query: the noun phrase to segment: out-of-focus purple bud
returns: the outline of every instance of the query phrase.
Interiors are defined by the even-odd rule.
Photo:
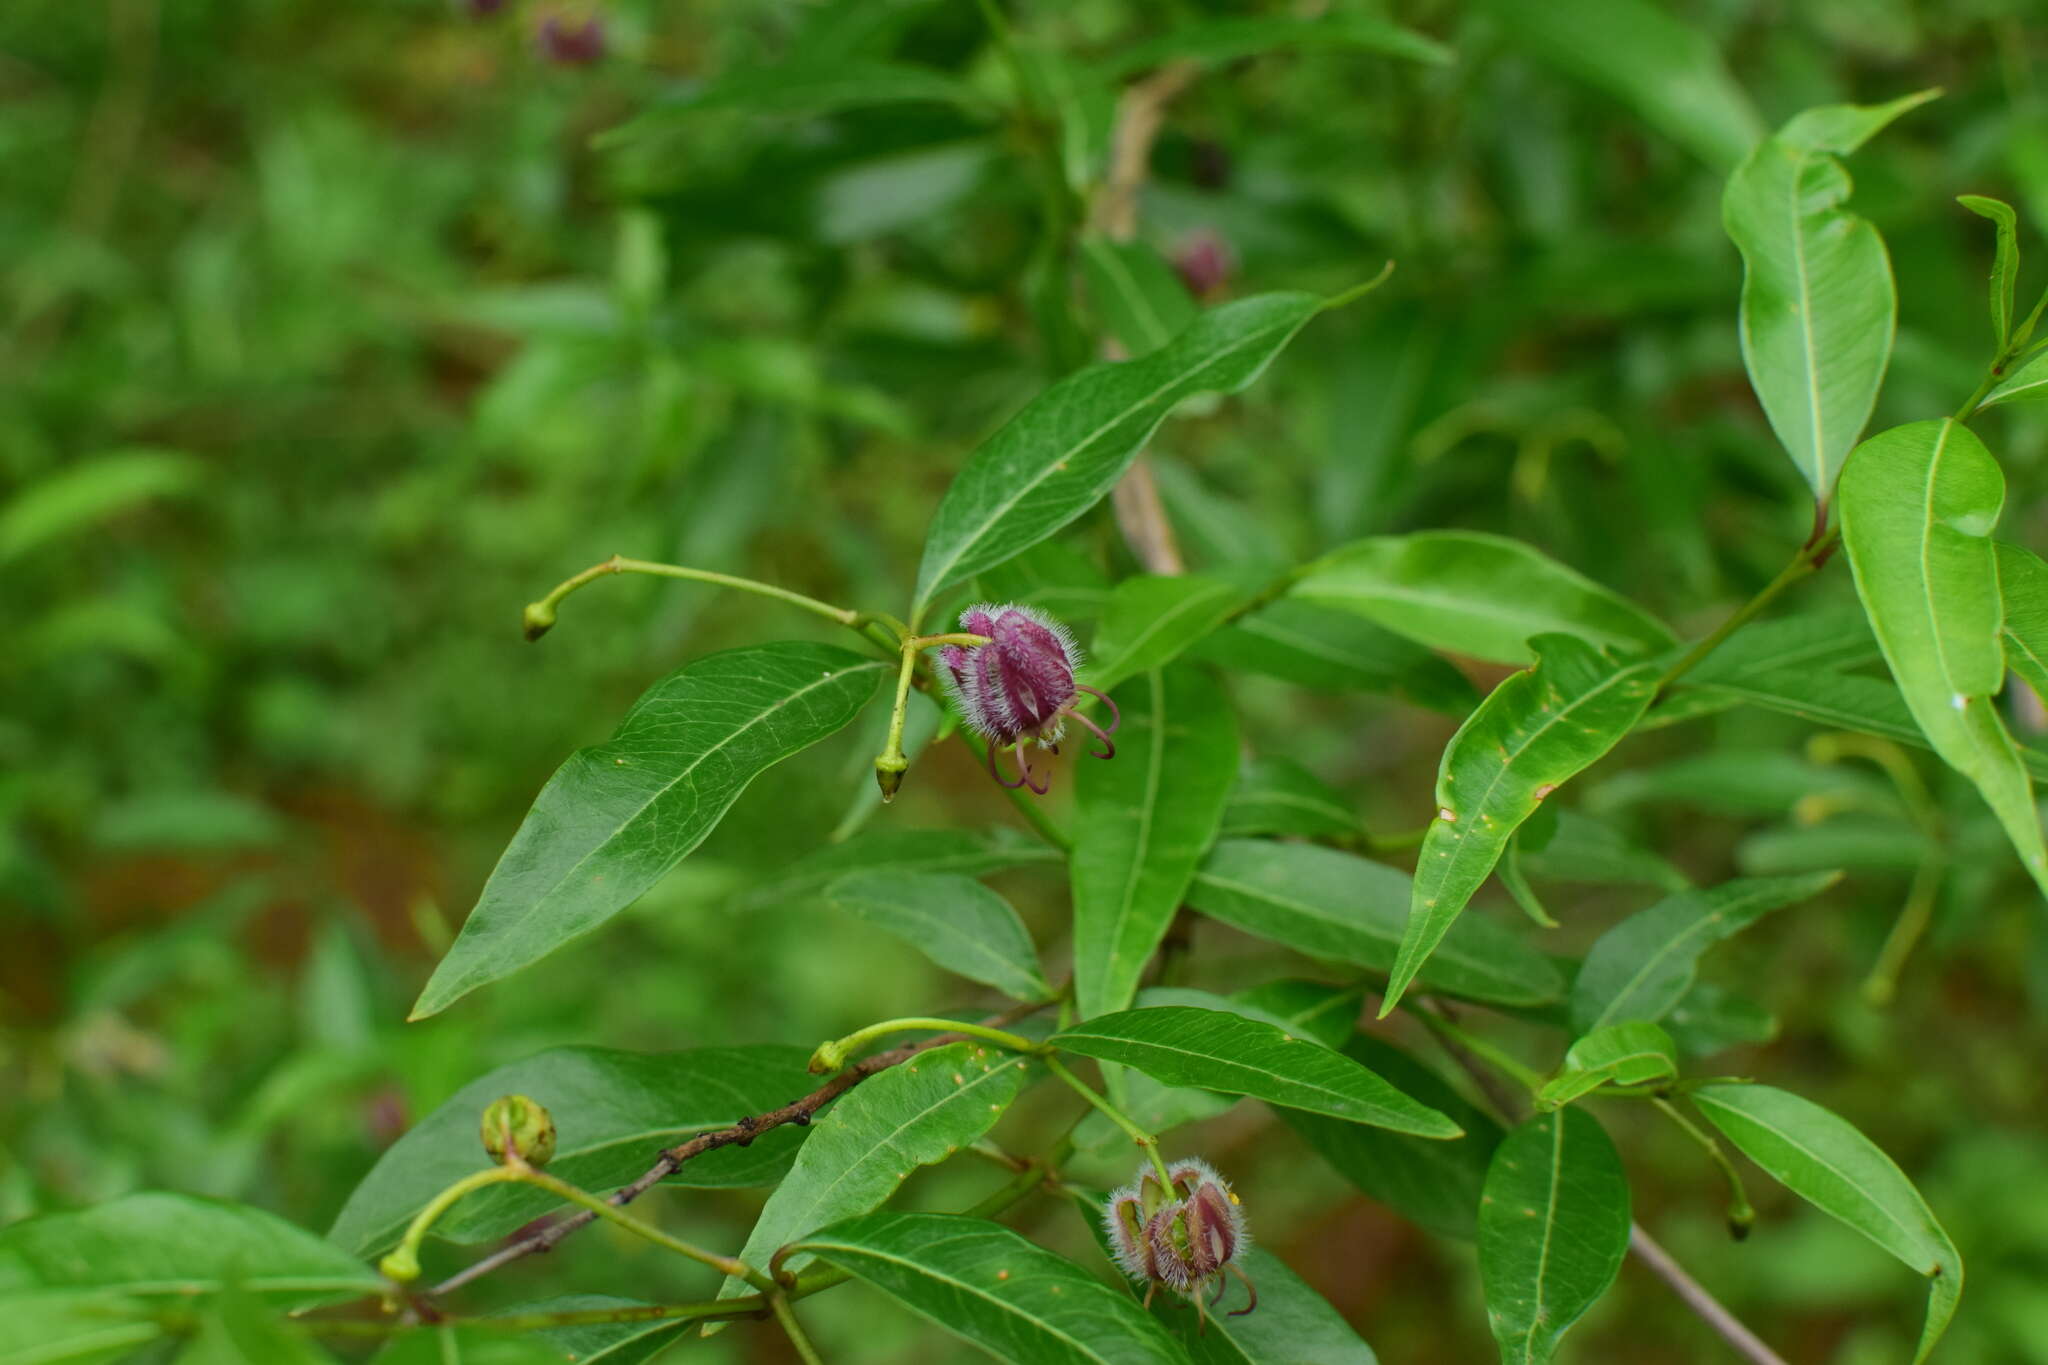
[[[537,44],[542,57],[555,65],[580,66],[593,64],[605,56],[605,33],[601,19],[594,15],[578,18],[560,15],[551,15],[542,19],[537,31]]]
[[[507,0],[456,0],[456,7],[467,16],[474,19],[487,19],[500,13],[506,8]]]
[[[1028,743],[1056,751],[1070,718],[1094,733],[1104,746],[1094,756],[1108,758],[1114,756],[1113,734],[1118,725],[1115,706],[1100,691],[1074,683],[1080,653],[1066,627],[1036,609],[1014,604],[982,604],[967,609],[960,617],[961,632],[988,638],[987,645],[946,645],[939,650],[946,688],[965,722],[988,741],[988,764],[997,781],[1010,788],[1027,786],[1041,795],[1049,788],[1030,769]],[[1073,710],[1081,692],[1101,700],[1112,712],[1108,727],[1102,728]],[[1020,774],[1014,781],[1002,776],[995,759],[1003,748],[1015,748]]]
[[[1104,1209],[1105,1228],[1118,1266],[1134,1280],[1147,1285],[1146,1304],[1161,1284],[1194,1302],[1198,1312],[1206,1313],[1205,1295],[1212,1304],[1223,1295],[1225,1271],[1244,1282],[1250,1300],[1245,1308],[1232,1311],[1232,1317],[1251,1312],[1257,1305],[1256,1290],[1236,1263],[1249,1245],[1242,1207],[1226,1181],[1205,1162],[1191,1157],[1169,1167],[1170,1184],[1163,1185],[1147,1171],[1109,1196]]]
[[[1173,266],[1190,293],[1200,300],[1208,300],[1222,292],[1236,273],[1236,260],[1227,241],[1214,229],[1202,228],[1189,235],[1174,254]]]

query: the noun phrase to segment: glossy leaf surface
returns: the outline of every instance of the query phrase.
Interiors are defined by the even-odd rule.
[[[1089,659],[1084,666],[1083,680],[1105,692],[1130,678],[1168,664],[1242,608],[1257,591],[1251,583],[1224,577],[1193,575],[1171,576],[1138,575],[1118,583],[1107,598]]]
[[[1016,1000],[1042,1002],[1052,994],[1025,926],[1007,900],[969,877],[954,874],[869,871],[848,874],[827,886],[824,899],[906,941],[947,970],[991,986]]]
[[[1675,1079],[1679,1071],[1675,1044],[1662,1028],[1646,1021],[1632,1020],[1596,1028],[1573,1042],[1557,1075],[1542,1087],[1536,1098],[1539,1109],[1555,1109],[1604,1086],[1629,1087]]]

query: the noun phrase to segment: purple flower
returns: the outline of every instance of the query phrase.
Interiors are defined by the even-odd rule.
[[[605,52],[605,36],[602,22],[594,15],[578,20],[558,15],[549,15],[542,20],[537,31],[537,42],[541,55],[553,64],[567,66],[580,66],[593,64],[602,58]]]
[[[959,617],[962,632],[987,637],[989,644],[975,646],[947,645],[939,651],[947,688],[964,720],[988,741],[988,764],[997,781],[1008,788],[1028,787],[1041,795],[1049,788],[1035,777],[1029,763],[1027,741],[1057,752],[1069,717],[1092,732],[1105,746],[1092,756],[1106,759],[1114,756],[1113,734],[1120,722],[1116,707],[1105,694],[1073,681],[1080,654],[1068,629],[1041,612],[1016,604],[984,604],[969,608]],[[1073,710],[1080,693],[1088,693],[1109,708],[1111,716],[1107,730]],[[1016,750],[1020,774],[1014,782],[1003,777],[995,762],[998,751],[1011,746]]]
[[[1172,264],[1187,289],[1199,300],[1211,299],[1221,293],[1236,272],[1236,262],[1228,242],[1214,229],[1202,228],[1190,235],[1175,253]]]
[[[507,0],[457,0],[457,6],[471,17],[478,19],[488,18],[497,14],[504,9]]]
[[[1247,1314],[1257,1307],[1256,1289],[1235,1262],[1250,1244],[1240,1203],[1226,1181],[1204,1161],[1187,1157],[1168,1168],[1170,1183],[1162,1185],[1154,1173],[1143,1168],[1134,1181],[1109,1195],[1104,1208],[1104,1224],[1117,1263],[1133,1280],[1146,1284],[1147,1307],[1160,1284],[1193,1301],[1200,1313],[1220,1299],[1225,1287],[1224,1271],[1237,1276],[1246,1286],[1250,1302],[1230,1316]]]

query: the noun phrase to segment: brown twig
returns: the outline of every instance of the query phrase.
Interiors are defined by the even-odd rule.
[[[606,1198],[609,1204],[622,1208],[671,1175],[691,1159],[725,1146],[746,1146],[763,1134],[788,1123],[806,1127],[822,1108],[868,1078],[933,1048],[965,1039],[964,1033],[942,1033],[869,1056],[846,1067],[810,1094],[764,1114],[742,1118],[730,1126],[699,1134],[661,1153],[654,1163],[633,1181]],[[526,1256],[548,1251],[598,1215],[585,1209],[551,1223],[463,1269],[427,1291],[427,1298],[447,1294]],[[990,1025],[1000,1026],[1029,1015],[1043,1005],[1021,1005],[991,1018]]]

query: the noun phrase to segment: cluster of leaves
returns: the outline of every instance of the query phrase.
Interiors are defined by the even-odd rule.
[[[865,1078],[818,1117],[707,1151],[663,1174],[685,1190],[773,1186],[738,1259],[799,1299],[851,1276],[1006,1360],[1372,1359],[1351,1325],[1276,1255],[1253,1254],[1262,1309],[1200,1335],[1181,1306],[1144,1308],[1091,1267],[993,1220],[1089,1149],[1129,1153],[1112,1124],[1156,1137],[1255,1098],[1359,1190],[1432,1232],[1475,1240],[1488,1322],[1506,1360],[1539,1361],[1610,1286],[1631,1243],[1630,1191],[1603,1116],[1685,1105],[1776,1180],[1931,1280],[1922,1357],[1955,1313],[1963,1267],[1954,1243],[1899,1167],[1845,1119],[1786,1090],[1702,1072],[1706,1058],[1770,1030],[1754,998],[1695,978],[1711,945],[1870,866],[1839,839],[1788,838],[1743,860],[1748,875],[1697,888],[1604,815],[1675,798],[1782,816],[1784,789],[1884,818],[1864,846],[1908,833],[1913,887],[1876,983],[1890,990],[1936,899],[2048,876],[2030,781],[2048,759],[2014,738],[2005,673],[2048,683],[2048,567],[1994,531],[2005,496],[2002,469],[1971,423],[2048,389],[2048,363],[2016,305],[2017,215],[1993,199],[1968,204],[1996,224],[1992,364],[1955,416],[1897,424],[1863,440],[1892,354],[1897,298],[1884,240],[1850,205],[1844,158],[1919,100],[1812,108],[1769,136],[1704,39],[1647,4],[1606,0],[1598,43],[1537,6],[1485,5],[1496,38],[1614,94],[1726,174],[1724,220],[1744,263],[1738,330],[1755,395],[1818,512],[1783,573],[1700,644],[1524,537],[1370,525],[1412,468],[1352,451],[1322,491],[1325,552],[1305,558],[1245,535],[1194,475],[1157,460],[1172,516],[1201,535],[1197,573],[1148,574],[1100,551],[1101,503],[1166,418],[1248,388],[1342,293],[1271,291],[1199,311],[1155,246],[1074,228],[1065,210],[1100,186],[1121,82],[1154,66],[1302,47],[1365,50],[1421,70],[1451,60],[1438,43],[1380,20],[1210,20],[1088,62],[1009,33],[961,74],[886,54],[903,22],[817,18],[783,57],[654,105],[608,136],[626,161],[649,160],[721,112],[849,118],[940,108],[950,134],[999,119],[1053,175],[1022,287],[1058,381],[969,455],[930,519],[904,631],[945,628],[966,600],[1020,600],[1094,626],[1088,681],[1114,693],[1126,722],[1115,762],[1072,769],[1072,806],[1029,812],[1031,835],[903,827],[863,797],[831,846],[745,888],[753,909],[835,907],[1018,1003],[1021,1032],[934,1047]],[[475,1115],[502,1093],[538,1096],[561,1126],[553,1176],[602,1195],[634,1183],[661,1143],[729,1129],[818,1086],[802,1047],[738,1045],[729,1028],[713,1047],[655,1054],[570,1046],[517,1061],[468,1083],[383,1153],[323,1239],[248,1206],[142,1193],[0,1231],[0,1348],[31,1358],[113,1359],[167,1337],[231,1358],[325,1358],[280,1316],[393,1292],[369,1268],[445,1190],[476,1171]],[[606,742],[576,751],[542,791],[413,1009],[424,1019],[527,967],[657,890],[771,767],[844,731],[878,729],[899,659],[855,640],[748,644],[695,658],[647,690]],[[1445,745],[1412,876],[1362,827],[1348,795],[1282,746],[1252,745],[1262,679],[1312,691],[1394,696],[1463,721]],[[534,1358],[645,1359],[718,1316],[771,1305],[656,1307],[572,1294],[443,1331],[400,1333],[382,1359],[532,1348]],[[993,143],[947,141],[912,123],[929,146],[815,174],[828,243],[869,239],[966,197]],[[1574,807],[1585,773],[1626,739],[1750,707],[1828,727],[1835,756],[1878,757],[1895,789],[1778,754],[1722,753],[1620,776]],[[536,393],[559,393],[563,368],[653,345],[662,263],[687,247],[657,232],[727,191],[627,215],[618,312],[517,362]],[[126,451],[52,478],[10,504],[0,546],[25,551],[196,475],[178,456]],[[687,347],[689,383],[724,382],[885,433],[902,418],[873,387],[776,369],[793,359],[699,339]],[[1466,909],[1494,875],[1536,922],[1552,922],[1538,884],[1651,885],[1664,894],[1567,956]],[[1254,986],[1226,967],[1225,994],[1143,984],[1183,912],[1290,955],[1284,972]],[[1356,1018],[1371,997],[1523,1093],[1482,1105]],[[1017,1175],[964,1213],[885,1210],[910,1172],[975,1152]],[[559,1201],[512,1181],[465,1197],[432,1230],[461,1245],[511,1236]],[[984,877],[1018,868],[1053,874],[1072,908],[1037,937],[1072,958],[1071,987],[1056,989],[1025,919]],[[1839,552],[1861,605],[1749,620]],[[1101,1065],[1104,1115],[1047,1144],[1017,1140],[1074,1105],[1068,1060]],[[1557,1059],[1540,1075],[1457,1022],[1480,1007]],[[1982,798],[1936,805],[1902,745],[1926,747]],[[913,695],[923,775],[951,724]],[[332,1341],[384,1332],[388,1319],[322,1313]],[[1570,435],[1521,425],[1520,472]],[[1090,315],[1131,360],[1088,366]],[[885,176],[909,159],[919,195],[891,198]],[[1986,871],[1959,884],[1949,873],[1966,846]],[[1446,413],[1440,437],[1500,415]],[[794,988],[770,975],[751,988],[771,1001]],[[1590,514],[1570,539],[1612,537]],[[566,625],[550,657],[594,631]],[[665,409],[654,364],[641,400]],[[2018,862],[1972,830],[2002,830]]]

